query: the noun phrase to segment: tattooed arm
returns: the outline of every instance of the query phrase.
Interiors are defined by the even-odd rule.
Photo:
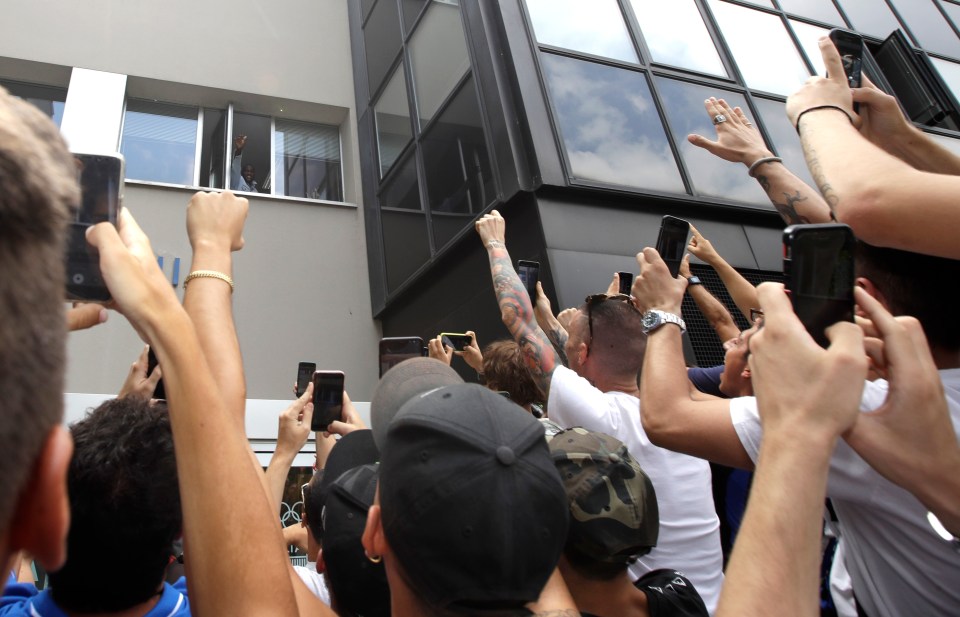
[[[534,312],[537,323],[549,339],[557,355],[564,366],[570,366],[564,350],[568,337],[567,331],[560,323],[552,312],[552,308],[549,300],[543,291],[541,283],[538,281],[536,286],[537,292],[537,297],[534,304]]]
[[[817,191],[802,181],[780,162],[772,162],[761,165],[755,173],[755,177],[787,225],[831,222],[831,212],[827,204]]]
[[[852,110],[852,96],[844,78],[841,59],[829,39],[825,39],[819,44],[830,78],[812,78],[787,100],[787,113],[793,123],[798,125],[805,156],[813,178],[837,220],[849,224],[859,238],[871,244],[951,258],[960,258],[960,245],[956,242],[955,231],[960,224],[960,210],[956,206],[960,177],[921,171],[882,149],[861,135],[851,121],[860,122]]]
[[[545,395],[549,395],[549,386],[554,370],[561,362],[549,339],[536,323],[532,304],[524,286],[514,269],[505,245],[505,221],[497,210],[493,210],[474,224],[488,253],[494,288],[501,312],[501,319],[514,339],[522,349],[527,367]]]

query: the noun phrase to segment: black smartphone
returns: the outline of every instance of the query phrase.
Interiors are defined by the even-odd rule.
[[[441,341],[443,345],[448,346],[457,351],[463,351],[465,347],[469,346],[472,340],[470,336],[466,334],[456,333],[441,333]]]
[[[309,362],[300,362],[298,368],[296,386],[296,394],[297,398],[302,397],[316,370],[316,364]]]
[[[86,154],[74,153],[78,183],[81,188],[81,200],[74,212],[68,230],[68,241],[66,257],[66,299],[99,302],[107,302],[112,298],[101,275],[98,251],[86,241],[86,229],[101,222],[109,222],[115,225],[122,200],[122,190],[124,179],[124,160],[121,154]]]
[[[631,295],[631,291],[633,279],[633,274],[629,272],[618,272],[619,284],[619,294],[624,295]]]
[[[344,385],[344,373],[340,371],[314,371],[313,376],[313,401],[314,407],[311,425],[311,430],[315,432],[325,431],[331,422],[342,420]]]
[[[535,304],[537,296],[536,286],[539,279],[539,273],[540,263],[535,261],[519,260],[518,265],[517,272],[522,282],[526,289],[531,302]]]
[[[858,34],[844,29],[834,28],[828,34],[837,49],[841,57],[845,74],[850,88],[860,88],[862,81],[863,38]],[[855,113],[859,113],[859,104],[854,103],[853,108]]]
[[[784,231],[784,274],[794,310],[808,331],[821,346],[827,347],[829,343],[824,332],[829,326],[840,321],[854,321],[854,272],[855,238],[850,226],[842,224],[789,225]]]
[[[656,249],[667,265],[672,277],[677,277],[684,253],[686,249],[690,224],[685,220],[665,214],[662,220],[657,242]]]
[[[158,365],[158,360],[151,346],[148,352],[148,357],[147,376],[149,377]],[[152,397],[153,399],[166,400],[165,389],[162,377],[157,383]]]
[[[423,339],[420,337],[389,337],[380,339],[379,346],[379,355],[380,377],[382,377],[389,369],[405,360],[416,357],[421,357],[426,355]]]

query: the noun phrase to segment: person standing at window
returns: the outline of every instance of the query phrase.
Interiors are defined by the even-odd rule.
[[[236,191],[255,192],[259,192],[257,188],[257,183],[255,179],[255,168],[252,164],[242,165],[242,152],[247,140],[247,135],[238,135],[234,140],[234,154],[231,166],[231,188]]]

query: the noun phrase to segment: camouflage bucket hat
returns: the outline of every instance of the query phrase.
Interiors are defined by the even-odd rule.
[[[570,511],[570,526],[567,545],[591,559],[611,563],[629,563],[648,552],[656,545],[659,528],[659,516],[656,495],[652,483],[622,442],[610,436],[580,428],[571,428],[548,438],[552,458],[561,477],[567,494]]]

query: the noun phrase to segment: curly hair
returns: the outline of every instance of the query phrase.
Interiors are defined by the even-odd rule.
[[[156,594],[173,553],[173,543],[182,530],[181,505],[173,440],[166,404],[154,404],[134,396],[106,401],[71,428],[75,444],[75,452],[69,468],[68,479],[71,513],[67,562],[61,570],[50,575],[54,600],[66,611],[87,613],[120,611],[145,601]]]
[[[487,387],[492,390],[509,392],[512,401],[519,405],[524,407],[533,403],[545,401],[545,396],[531,376],[526,366],[521,348],[514,340],[502,340],[490,343],[483,349],[483,372]]]

